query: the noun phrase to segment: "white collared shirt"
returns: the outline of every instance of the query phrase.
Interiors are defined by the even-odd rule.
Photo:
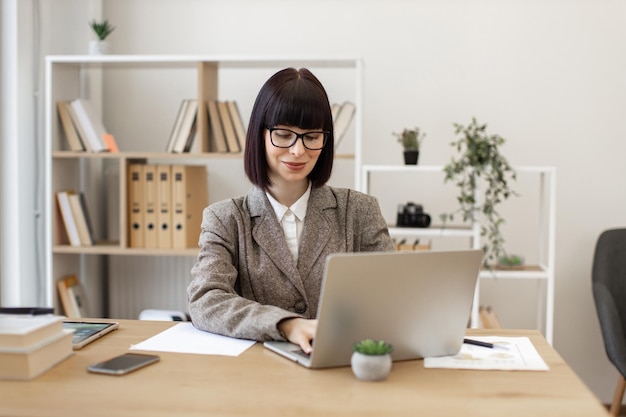
[[[288,207],[280,203],[267,192],[266,194],[280,224],[281,224],[288,247],[296,263],[298,260],[298,250],[301,239],[304,219],[306,215],[311,188],[310,182],[307,190],[292,206]]]

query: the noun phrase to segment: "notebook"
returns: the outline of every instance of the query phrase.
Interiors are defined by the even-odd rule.
[[[393,345],[392,360],[397,361],[456,354],[461,347],[470,316],[474,293],[483,255],[482,250],[462,250],[458,251],[384,252],[333,254],[327,257],[318,310],[318,326],[311,355],[307,355],[296,345],[286,342],[271,341],[263,343],[265,347],[309,368],[323,368],[349,365],[354,343],[366,338],[382,339]]]

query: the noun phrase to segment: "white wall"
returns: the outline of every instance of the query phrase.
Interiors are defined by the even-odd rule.
[[[626,125],[621,121],[626,104],[626,3],[621,0],[411,0],[319,0],[313,1],[259,0],[103,0],[103,15],[118,27],[110,38],[112,53],[131,54],[358,54],[364,60],[364,159],[366,163],[400,163],[400,148],[390,132],[418,124],[428,135],[420,156],[420,164],[445,164],[451,156],[452,122],[468,123],[473,115],[508,140],[503,151],[514,165],[555,165],[558,173],[557,202],[556,307],[554,346],[603,402],[610,402],[617,375],[605,356],[590,290],[590,270],[595,240],[603,229],[625,225],[626,195],[622,181],[626,176],[626,165],[621,161],[626,153]],[[76,34],[87,43],[82,21],[47,29],[67,39]],[[60,39],[46,50],[50,53],[77,53],[75,46]],[[47,12],[72,8],[78,2],[67,0],[45,1]],[[500,312],[504,326],[518,320],[516,312]],[[513,296],[503,289],[506,302],[496,299],[501,292],[495,290],[493,304],[513,302]],[[436,193],[441,184],[434,184],[431,192]]]

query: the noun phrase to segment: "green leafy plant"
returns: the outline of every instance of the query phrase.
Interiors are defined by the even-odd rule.
[[[392,345],[388,344],[383,340],[375,340],[368,338],[357,343],[353,346],[355,351],[367,355],[383,355],[391,353],[393,349]]]
[[[445,177],[443,182],[454,181],[460,191],[457,197],[460,209],[453,213],[445,213],[440,216],[443,223],[453,220],[455,213],[460,213],[464,222],[480,221],[481,235],[486,238],[483,246],[484,256],[484,264],[488,266],[507,253],[504,248],[504,239],[500,230],[504,220],[497,210],[499,204],[513,195],[518,195],[510,188],[510,182],[516,180],[516,174],[505,158],[500,152],[500,147],[505,143],[505,139],[496,134],[488,134],[486,130],[487,125],[477,123],[476,118],[472,118],[472,122],[466,126],[454,123],[455,133],[461,136],[450,144],[459,152],[458,158],[452,158],[451,162],[444,166]],[[478,214],[483,215],[479,220]]]
[[[398,142],[400,142],[405,150],[413,150],[418,151],[426,135],[426,134],[420,131],[419,127],[415,127],[414,129],[405,129],[399,133],[393,132],[393,135],[397,137]]]
[[[107,19],[100,22],[93,19],[89,24],[92,29],[95,33],[100,41],[103,41],[114,31],[115,27],[109,23]]]
[[[504,255],[499,257],[498,262],[498,266],[511,268],[516,267],[520,267],[524,265],[524,259],[522,256],[511,254],[507,255]]]

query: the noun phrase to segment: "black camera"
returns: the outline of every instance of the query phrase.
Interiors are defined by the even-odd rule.
[[[426,228],[430,226],[431,220],[431,216],[423,212],[423,208],[421,204],[417,204],[410,202],[406,204],[398,204],[397,221],[397,227],[411,227]]]

